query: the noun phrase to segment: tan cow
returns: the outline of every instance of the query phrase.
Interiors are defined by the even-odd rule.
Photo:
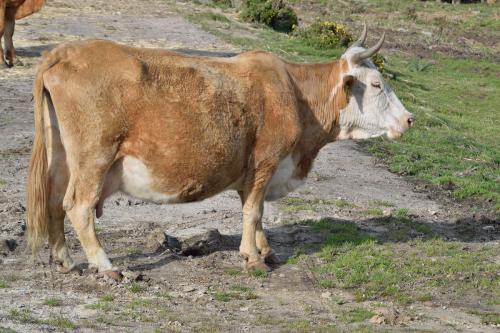
[[[228,189],[239,192],[243,208],[243,232],[239,253],[246,259],[246,269],[268,269],[264,261],[275,258],[261,225],[264,201],[279,198],[295,188],[305,179],[319,150],[326,144],[340,138],[362,138],[386,134],[397,138],[413,123],[413,117],[402,105],[369,59],[382,45],[384,37],[368,51],[360,46],[366,36],[366,28],[363,37],[339,60],[322,64],[291,64],[268,52],[247,52],[231,58],[210,58],[190,56],[162,50],[135,48],[97,40],[66,43],[44,55],[38,69],[34,85],[35,115],[35,134],[27,188],[29,243],[35,251],[47,236],[53,257],[67,271],[75,266],[65,242],[63,217],[67,214],[75,229],[90,264],[113,278],[119,278],[96,236],[94,228],[94,209],[100,217],[104,200],[117,191],[156,203],[182,203],[202,200]]]
[[[13,43],[13,37],[15,25],[15,20],[18,20],[39,11],[46,0],[0,0],[0,42],[3,35],[5,48],[5,54],[0,43],[0,56],[6,65],[10,67],[14,65],[16,55],[15,54],[15,49]]]

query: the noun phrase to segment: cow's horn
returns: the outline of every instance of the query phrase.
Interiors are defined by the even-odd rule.
[[[362,34],[358,40],[351,45],[351,47],[362,47],[366,39],[367,35],[367,26],[365,21],[363,25],[363,30]]]
[[[385,39],[385,31],[377,44],[372,47],[361,52],[357,53],[352,56],[352,60],[354,63],[358,63],[365,59],[369,58],[379,51],[383,44]]]

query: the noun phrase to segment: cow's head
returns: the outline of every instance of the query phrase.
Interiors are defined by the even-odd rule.
[[[341,111],[339,124],[341,128],[339,139],[363,139],[380,136],[385,134],[392,139],[398,139],[414,122],[414,117],[403,105],[390,87],[384,80],[382,75],[370,59],[381,47],[385,38],[385,32],[376,45],[368,49],[361,47],[366,38],[367,30],[365,25],[362,35],[342,56],[349,64],[348,72],[344,76],[344,80],[350,83],[351,96],[346,108]]]

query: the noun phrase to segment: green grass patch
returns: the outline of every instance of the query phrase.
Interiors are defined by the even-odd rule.
[[[369,300],[383,298],[391,298],[404,303],[414,299],[413,291],[417,290],[421,293],[430,294],[440,289],[450,299],[458,299],[469,293],[476,294],[479,289],[486,299],[492,299],[500,297],[500,277],[494,273],[500,271],[500,264],[491,261],[498,249],[493,246],[484,245],[474,249],[465,247],[459,242],[449,242],[439,239],[431,239],[426,241],[420,240],[415,240],[405,244],[397,244],[391,243],[379,244],[372,240],[353,242],[332,243],[324,244],[320,254],[327,262],[318,269],[321,275],[320,284],[326,287],[336,287],[352,289],[358,300]]]
[[[243,275],[242,274],[242,273],[240,269],[229,268],[231,269],[226,269],[225,272],[227,275],[234,277]]]
[[[500,325],[500,313],[491,313],[480,311],[474,310],[470,310],[469,313],[480,317],[483,324],[490,325]]]
[[[203,20],[203,19],[227,23],[231,21],[227,18],[227,17],[222,14],[217,13],[213,12],[202,12],[200,13],[196,13],[197,19],[199,19]]]
[[[337,199],[339,200],[335,200],[334,203],[337,207],[342,209],[343,208],[355,208],[356,206],[355,204],[351,203],[348,201],[344,199]]]
[[[106,295],[102,297],[95,303],[86,305],[85,307],[89,309],[98,310],[100,310],[106,312],[111,310],[113,306],[112,302],[114,301],[114,296],[110,295]]]
[[[266,270],[258,269],[254,269],[249,271],[250,276],[254,277],[255,278],[266,278],[268,276],[268,272],[264,271]]]
[[[250,288],[240,285],[231,285],[228,291],[220,290],[216,290],[213,294],[214,299],[220,302],[228,302],[232,300],[253,300],[259,298]]]
[[[283,200],[285,206],[284,210],[287,212],[293,213],[301,211],[305,211],[314,212],[316,211],[316,205],[310,200],[305,199],[298,197],[288,197]]]
[[[42,322],[51,326],[64,330],[73,330],[77,328],[76,324],[74,323],[69,319],[62,316],[55,316],[43,321]]]
[[[377,207],[371,207],[362,211],[362,215],[363,214],[367,216],[383,216],[383,211],[381,208]]]
[[[489,201],[498,213],[500,193],[500,149],[497,125],[500,121],[500,115],[496,110],[500,102],[500,95],[495,93],[500,85],[500,64],[492,62],[473,59],[458,59],[434,58],[435,65],[425,71],[413,71],[410,61],[392,58],[391,66],[400,73],[400,79],[391,80],[391,84],[406,107],[417,115],[416,125],[400,141],[389,141],[383,138],[371,140],[366,144],[370,151],[388,163],[391,171],[401,174],[414,176],[428,181],[441,187],[457,200],[470,198],[483,201]]]
[[[366,321],[368,319],[372,318],[375,314],[371,311],[364,308],[359,307],[357,308],[340,311],[339,316],[338,316],[340,320],[346,323],[354,323]]]
[[[51,297],[52,298],[48,298],[44,301],[44,305],[47,305],[53,307],[61,306],[62,305],[62,301],[61,300],[57,298]]]
[[[142,290],[142,288],[140,284],[136,283],[132,283],[129,287],[130,288],[128,288],[130,292],[135,293],[140,293]]]
[[[394,204],[390,202],[383,200],[373,200],[369,202],[369,205],[373,207],[394,207]]]
[[[4,289],[9,287],[7,283],[7,282],[0,280],[0,289]]]
[[[12,319],[24,324],[39,324],[40,320],[33,316],[31,310],[25,308],[20,310],[16,309],[12,309],[9,311],[9,315]]]
[[[406,218],[408,217],[409,209],[407,208],[399,208],[394,212],[394,216],[396,216],[398,218]]]

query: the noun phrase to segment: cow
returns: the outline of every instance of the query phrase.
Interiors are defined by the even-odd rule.
[[[259,51],[243,53],[230,58],[214,58],[185,55],[165,50],[136,48],[100,40],[68,42],[43,55],[38,67],[34,83],[35,133],[27,181],[27,215],[28,243],[35,253],[47,237],[52,257],[63,271],[69,271],[75,266],[65,241],[64,218],[68,216],[82,245],[90,265],[97,267],[99,272],[114,279],[120,279],[120,273],[111,263],[95,233],[94,220],[102,215],[104,200],[117,191],[154,203],[185,203],[199,201],[226,190],[236,190],[241,200],[243,228],[239,250],[247,270],[270,269],[267,264],[277,259],[265,236],[261,221],[264,201],[281,198],[304,182],[320,149],[328,143],[340,139],[361,139],[383,135],[396,140],[414,123],[414,117],[404,107],[370,59],[382,46],[386,33],[372,48],[362,48],[366,35],[366,25],[361,38],[337,60],[328,63],[304,64],[288,62],[271,53]]]
[[[4,39],[5,53],[0,43],[0,57],[8,67],[12,67],[14,65],[16,57],[15,50],[13,43],[13,37],[15,25],[15,21],[23,18],[39,11],[46,0],[0,0],[0,42],[1,42],[2,35]]]

